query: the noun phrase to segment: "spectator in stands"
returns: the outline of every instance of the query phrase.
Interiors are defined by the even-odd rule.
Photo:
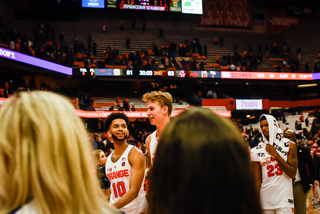
[[[201,59],[200,64],[199,66],[201,71],[205,70],[204,66],[205,62],[202,60]]]
[[[218,54],[216,54],[216,62],[218,63],[222,62],[221,61]]]
[[[305,122],[305,126],[308,127],[309,127],[309,119],[310,118],[306,117]]]
[[[15,50],[15,44],[13,40],[11,40],[10,43],[9,47],[11,51],[12,50]]]
[[[86,51],[84,44],[81,42],[79,44],[79,51],[82,55],[84,51]]]
[[[306,62],[305,67],[306,73],[309,73],[309,67],[308,62]]]
[[[304,122],[304,115],[302,113],[301,116],[299,118],[301,122]]]
[[[121,21],[120,26],[120,30],[124,30],[124,23],[125,22]]]
[[[302,136],[304,137],[301,139],[301,145],[305,147],[309,146],[308,145],[308,138],[307,140],[306,136]]]
[[[301,48],[299,46],[296,51],[296,52],[298,56],[299,61],[301,58]]]
[[[126,43],[126,48],[129,49],[130,47],[130,42],[131,42],[129,37],[128,35],[125,43]]]
[[[90,32],[89,32],[87,36],[87,42],[88,46],[87,44],[88,48],[88,53],[90,53],[91,52],[92,44],[91,45],[92,41],[91,43],[92,39],[92,36]]]
[[[106,27],[105,22],[102,26],[102,33],[106,33]]]
[[[92,145],[94,150],[98,149],[98,148],[100,144],[100,138],[98,134],[96,133],[95,132],[91,140]]]
[[[185,60],[185,58],[183,58],[183,61],[182,59],[181,63],[183,70],[187,70],[186,66],[187,64]]]
[[[108,147],[107,149],[108,141],[108,137],[106,133],[107,132],[103,132],[101,136],[101,143],[99,144],[98,149],[102,150],[104,153],[108,152]]]
[[[207,92],[207,98],[213,98],[213,93],[212,89],[209,89]]]
[[[130,111],[130,106],[129,101],[130,100],[127,99],[123,100],[123,107],[125,111]]]
[[[218,45],[219,40],[218,37],[215,37],[214,40],[214,44],[217,45]]]
[[[204,54],[207,58],[207,45],[205,45],[203,46]]]
[[[136,111],[135,107],[132,103],[131,107],[131,111]]]
[[[61,43],[64,43],[64,35],[62,31],[59,35],[59,39]]]
[[[101,188],[108,199],[110,198],[110,183],[108,179],[105,174],[105,166],[107,158],[105,154],[105,152],[100,149],[92,151],[93,158],[97,166],[96,173],[101,186]]]
[[[70,101],[55,94],[41,91],[19,93],[2,105],[0,109],[1,136],[0,147],[0,167],[3,171],[0,173],[1,213],[44,213],[48,214],[61,213],[113,213],[101,191],[98,183],[92,173],[94,163],[90,152],[92,148],[87,140],[87,133],[81,120],[75,113]],[[10,112],[14,113],[15,117],[7,117]],[[51,140],[44,140],[46,138]]]
[[[250,138],[250,140],[249,144],[250,148],[253,148],[259,144],[259,142],[260,134],[254,133],[253,137]]]
[[[92,41],[92,53],[95,58],[96,56],[97,46],[96,42]]]
[[[116,101],[117,108],[120,108],[121,101],[119,97],[118,98],[117,96]]]
[[[238,48],[238,46],[235,42],[234,44],[234,53],[236,53]]]
[[[192,213],[226,213],[249,214],[261,214],[261,209],[259,200],[258,191],[254,185],[254,178],[247,147],[243,141],[238,129],[232,122],[213,113],[208,109],[194,108],[183,112],[176,117],[173,121],[169,123],[160,139],[156,153],[153,168],[150,175],[149,184],[149,213],[157,214],[164,213],[170,214],[177,213],[191,214]],[[196,183],[202,183],[196,188],[189,188]],[[215,173],[222,175],[223,176],[215,176]],[[234,179],[234,175],[238,175],[237,179]],[[230,206],[230,199],[234,205]],[[200,193],[204,197],[198,197]]]
[[[212,97],[213,99],[217,99],[217,94],[214,90],[213,93]]]

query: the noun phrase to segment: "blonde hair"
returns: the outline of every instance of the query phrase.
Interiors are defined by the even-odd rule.
[[[173,100],[171,94],[167,92],[155,91],[151,91],[153,92],[148,92],[143,95],[142,97],[143,101],[147,102],[149,101],[153,102],[157,101],[163,109],[164,106],[168,106],[168,116],[170,116],[172,112],[173,107],[172,106]]]
[[[94,213],[112,213],[112,209],[108,207],[107,202],[100,188],[96,177],[92,174],[91,170],[96,168],[93,163],[91,152],[92,148],[87,138],[87,133],[81,120],[75,113],[70,101],[54,93],[42,91],[22,92],[9,99],[0,109],[0,125],[1,129],[0,136],[0,166],[1,170],[0,177],[0,213],[7,213],[31,201],[35,202],[38,214],[73,213],[89,214]]]

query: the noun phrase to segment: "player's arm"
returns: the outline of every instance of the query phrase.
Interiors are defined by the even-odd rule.
[[[119,209],[123,207],[129,203],[137,197],[142,184],[144,178],[145,168],[145,162],[143,153],[136,148],[132,148],[128,156],[128,159],[131,166],[132,167],[131,172],[129,184],[129,190],[125,193],[126,194],[122,197],[116,202],[112,205]]]
[[[256,189],[257,189],[259,194],[260,194],[261,180],[261,167],[260,162],[252,162],[253,164],[254,174]]]
[[[150,144],[151,140],[151,135],[150,135],[146,138],[145,142],[146,144],[146,148],[149,155],[150,162],[148,162],[152,164],[151,165],[153,164],[151,161]]]
[[[287,162],[285,161],[271,144],[267,144],[266,147],[266,151],[271,155],[276,158],[277,162],[279,163],[279,165],[283,172],[285,172],[292,180],[295,176],[297,171],[297,163],[298,165],[297,158],[297,149],[295,144],[294,143],[290,143],[289,150],[288,159],[287,157]]]

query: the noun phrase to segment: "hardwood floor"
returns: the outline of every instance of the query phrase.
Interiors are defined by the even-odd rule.
[[[309,191],[307,202],[307,214],[320,214],[320,208],[316,209],[318,208],[313,208],[312,193],[313,192]]]

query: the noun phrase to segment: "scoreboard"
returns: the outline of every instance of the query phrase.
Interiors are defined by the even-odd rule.
[[[155,78],[169,78],[188,79],[192,78],[217,79],[226,79],[265,80],[320,80],[320,73],[290,73],[268,72],[253,71],[249,72],[241,71],[224,71],[202,70],[142,70],[134,70],[114,68],[113,69],[89,68],[73,68],[73,76],[88,76],[111,77],[122,77],[154,79]]]
[[[169,11],[169,9],[168,0],[121,0],[120,3],[120,9],[142,10],[159,11]]]
[[[132,70],[113,68],[115,69],[108,69],[92,68],[88,69],[84,68],[74,68],[73,71],[73,75],[76,76],[82,76],[87,75],[104,77],[135,77],[154,78],[158,77],[171,78],[221,78],[221,72],[219,71],[204,71],[182,70]]]

